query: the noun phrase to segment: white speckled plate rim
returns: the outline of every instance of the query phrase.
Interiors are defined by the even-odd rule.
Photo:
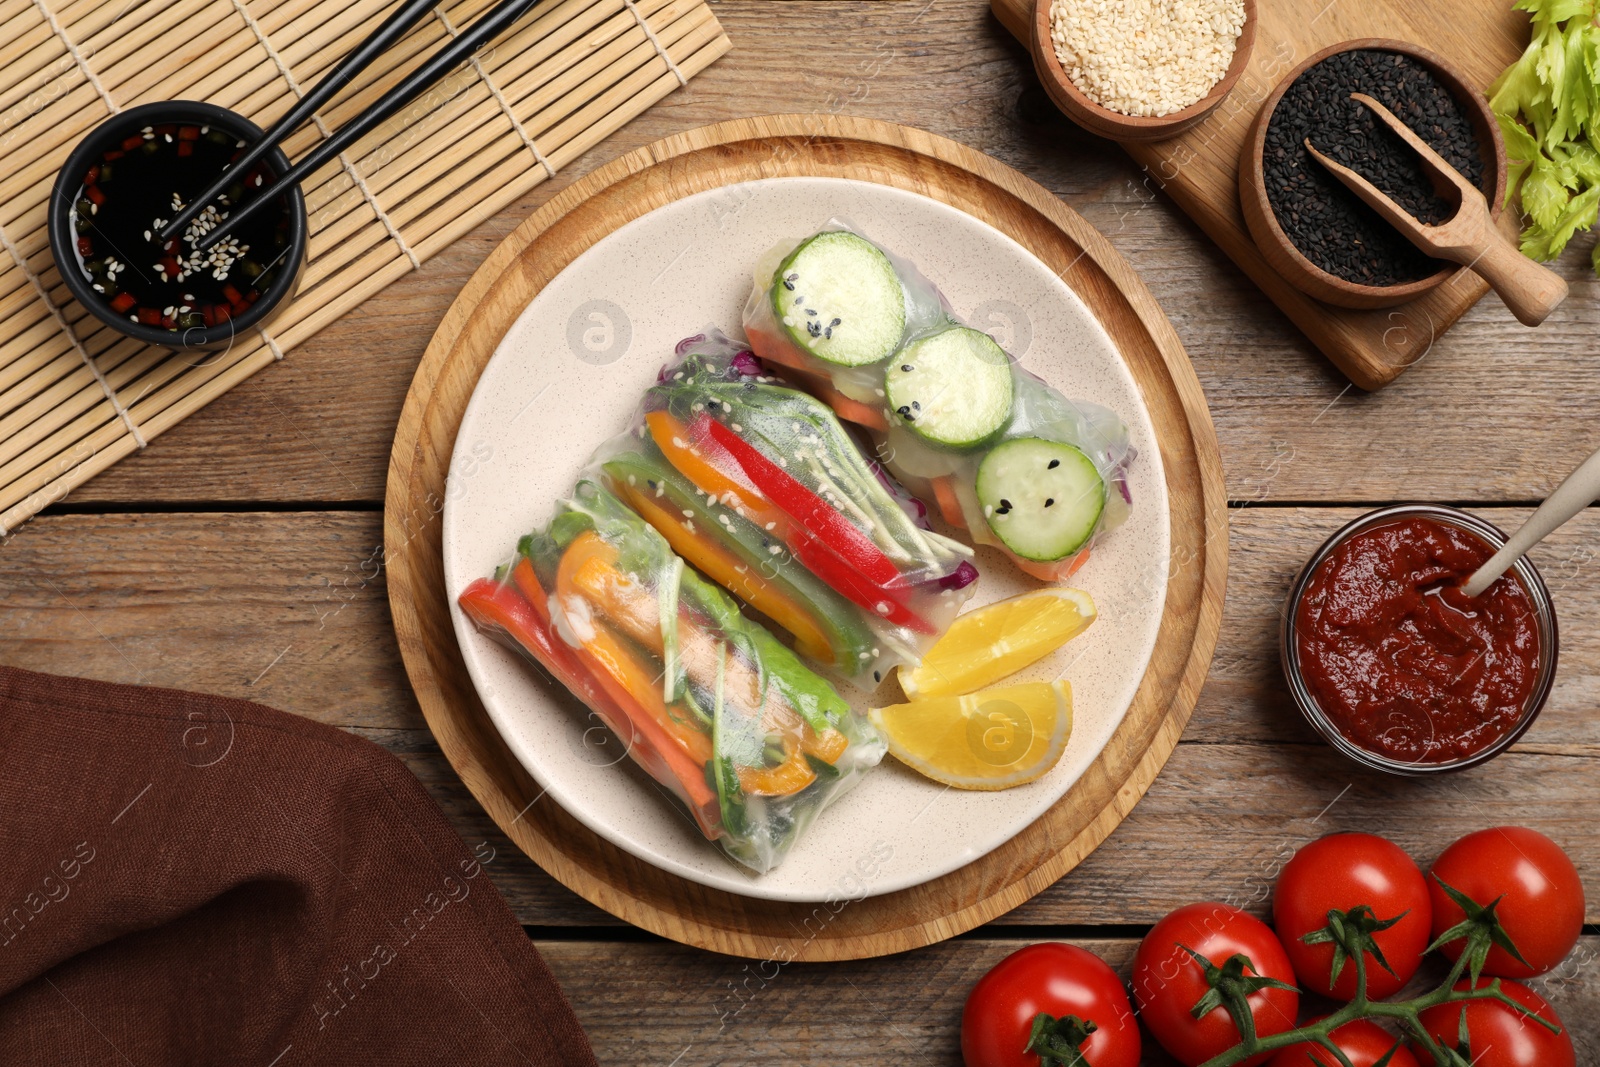
[[[443,562],[453,621],[468,671],[495,727],[544,791],[535,803],[556,803],[614,845],[675,875],[735,894],[789,902],[836,900],[896,891],[940,877],[1002,845],[1059,800],[1103,750],[1131,703],[1154,647],[1165,600],[1170,546],[1168,499],[1155,432],[1135,381],[1106,331],[1069,287],[1025,248],[987,224],[933,199],[874,183],[838,178],[792,177],[740,183],[678,199],[619,228],[582,253],[538,294],[509,330],[483,372],[462,421],[449,471],[443,517]],[[462,588],[510,557],[519,536],[545,523],[595,447],[626,427],[640,397],[681,338],[715,324],[736,335],[755,260],[779,240],[802,237],[835,216],[847,217],[873,239],[917,264],[968,322],[990,331],[1028,367],[1072,397],[1104,404],[1123,415],[1140,455],[1129,477],[1134,506],[1130,521],[1097,544],[1091,559],[1071,582],[1093,594],[1101,615],[1088,632],[1018,678],[1067,677],[1074,691],[1074,730],[1061,763],[1036,782],[1001,792],[950,791],[889,759],[821,814],[778,869],[757,877],[702,838],[681,808],[625,758],[616,766],[621,747],[577,701],[527,668],[525,661],[477,632],[453,601]],[[977,606],[1035,586],[997,553],[980,549]],[[871,704],[870,694],[846,691],[859,708]]]

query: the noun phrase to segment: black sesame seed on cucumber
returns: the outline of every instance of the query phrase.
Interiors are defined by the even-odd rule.
[[[1106,504],[1106,487],[1094,465],[1084,453],[1071,445],[1034,437],[1024,437],[1003,442],[990,451],[978,466],[975,489],[989,526],[1004,545],[1021,558],[1042,562],[1062,560],[1083,547],[1095,530]]]
[[[965,450],[981,447],[1001,432],[1011,417],[1014,387],[1010,358],[987,334],[964,326],[955,326],[917,340],[900,350],[887,372],[885,382],[888,403],[903,425],[928,443],[944,448]]]
[[[779,265],[771,287],[775,315],[795,344],[821,361],[844,366],[862,366],[884,360],[901,342],[906,322],[905,292],[892,264],[882,250],[855,234],[844,231],[824,231],[806,240]]]

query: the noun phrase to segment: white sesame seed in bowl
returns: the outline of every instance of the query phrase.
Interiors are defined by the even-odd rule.
[[[1154,140],[1173,136],[1203,120],[1226,96],[1247,65],[1255,31],[1255,0],[1036,0],[1034,62],[1049,95],[1068,116],[1092,132],[1122,141]]]

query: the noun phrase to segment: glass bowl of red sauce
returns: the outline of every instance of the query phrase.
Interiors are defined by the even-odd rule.
[[[1309,722],[1337,749],[1364,766],[1413,777],[1480,765],[1514,744],[1538,716],[1551,690],[1558,654],[1558,627],[1548,590],[1534,565],[1525,556],[1478,598],[1467,598],[1459,586],[1507,540],[1498,528],[1468,513],[1437,505],[1403,505],[1381,509],[1358,518],[1332,535],[1306,564],[1291,587],[1281,630],[1282,665],[1294,700]]]

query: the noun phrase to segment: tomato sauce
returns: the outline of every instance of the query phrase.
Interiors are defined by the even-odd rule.
[[[1445,763],[1471,756],[1503,737],[1517,725],[1538,682],[1542,654],[1536,605],[1520,581],[1508,573],[1477,598],[1468,598],[1458,586],[1492,554],[1491,547],[1465,528],[1414,516],[1360,531],[1341,543],[1318,564],[1299,601],[1294,622],[1301,676],[1322,710],[1347,739],[1370,752],[1405,762]]]

